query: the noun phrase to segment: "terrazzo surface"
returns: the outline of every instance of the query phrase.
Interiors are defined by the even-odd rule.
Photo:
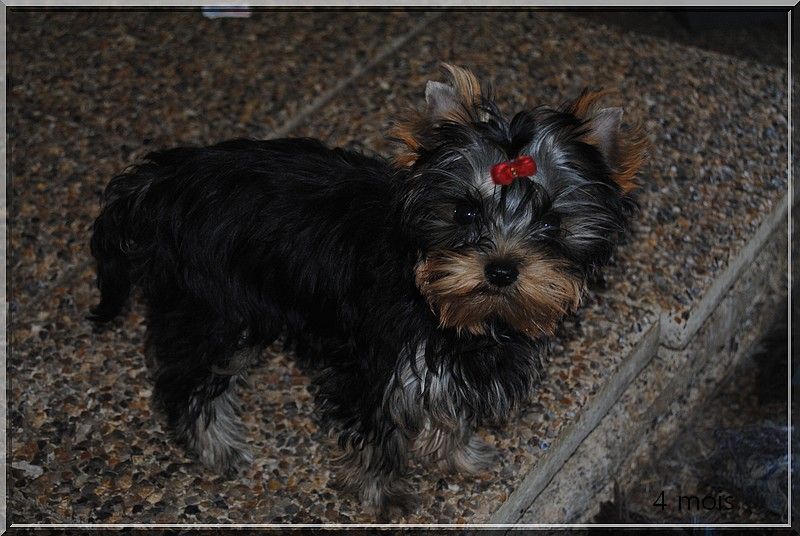
[[[307,380],[276,347],[265,353],[244,394],[256,463],[241,481],[225,481],[204,470],[171,445],[149,406],[150,383],[141,353],[143,326],[138,305],[108,330],[96,333],[82,318],[95,297],[88,261],[88,229],[106,180],[151,147],[212,141],[238,135],[264,135],[382,43],[387,36],[409,30],[420,14],[354,13],[328,27],[308,13],[296,20],[270,13],[245,20],[207,21],[197,13],[85,15],[9,13],[9,133],[11,193],[11,351],[8,364],[10,452],[9,517],[12,522],[324,522],[371,521],[350,498],[328,488],[331,451],[314,420]],[[404,105],[421,101],[426,80],[437,77],[439,60],[465,65],[491,78],[502,103],[518,107],[560,102],[586,85],[615,87],[629,118],[644,121],[654,146],[645,182],[635,237],[621,249],[606,276],[606,290],[591,292],[578,319],[566,322],[547,364],[548,375],[539,394],[504,426],[481,432],[503,452],[495,471],[476,480],[432,474],[414,467],[414,483],[421,490],[422,508],[405,522],[480,522],[491,515],[565,428],[570,426],[658,318],[651,312],[662,309],[682,319],[785,192],[785,72],[645,37],[619,34],[555,13],[457,13],[444,16],[291,133],[389,154],[393,149],[383,138],[391,117]],[[353,27],[370,29],[351,38]],[[256,71],[265,77],[250,85]]]

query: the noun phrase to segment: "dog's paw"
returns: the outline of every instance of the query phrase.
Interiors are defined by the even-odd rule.
[[[235,478],[250,467],[253,461],[253,455],[249,448],[243,444],[217,444],[213,446],[206,446],[201,450],[195,450],[203,464],[226,478]]]
[[[403,516],[413,513],[419,506],[419,499],[410,485],[404,480],[396,480],[382,484],[374,482],[367,485],[362,491],[361,496],[363,505],[376,516],[379,522],[390,522],[400,520]]]
[[[351,478],[352,474],[338,474],[329,484],[331,488],[342,492],[355,493],[360,500],[364,510],[375,516],[381,522],[396,521],[404,516],[414,512],[419,506],[419,501],[413,489],[407,480],[395,476],[383,475],[371,477],[361,474],[356,478]]]
[[[453,450],[447,453],[445,457],[439,461],[440,469],[450,473],[463,473],[473,475],[485,473],[498,464],[500,458],[496,448],[486,443],[477,436],[473,435],[468,442]]]

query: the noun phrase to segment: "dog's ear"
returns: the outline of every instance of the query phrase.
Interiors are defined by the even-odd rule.
[[[649,145],[639,125],[628,128],[622,126],[623,111],[620,107],[600,108],[598,103],[609,92],[584,90],[578,99],[568,104],[565,110],[584,122],[582,140],[596,147],[603,156],[612,172],[612,177],[624,193],[629,193],[637,188],[636,175],[646,158]]]
[[[472,72],[466,69],[443,63],[442,67],[448,79],[448,83],[428,81],[425,90],[426,107],[424,111],[416,110],[408,112],[396,122],[390,132],[390,136],[405,145],[405,150],[395,158],[395,164],[403,167],[413,165],[425,145],[427,134],[434,125],[442,121],[465,123],[475,120],[478,112],[477,108],[482,98],[480,83]]]
[[[447,84],[435,81],[428,81],[426,86],[425,97],[427,105],[427,113],[429,117],[442,117],[456,109],[459,105],[454,87]]]
[[[474,74],[467,69],[443,63],[442,66],[448,77],[450,85],[437,82],[429,81],[426,90],[426,99],[428,106],[428,115],[432,120],[441,119],[464,123],[474,120],[475,107],[479,105],[482,97],[480,83]]]
[[[597,110],[591,118],[588,124],[589,130],[588,138],[600,151],[607,160],[612,159],[618,146],[623,114],[623,109],[619,107],[605,108]]]

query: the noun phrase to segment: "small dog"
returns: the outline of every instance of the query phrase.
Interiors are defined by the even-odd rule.
[[[176,437],[210,467],[231,474],[250,460],[234,390],[260,349],[283,335],[302,365],[315,367],[314,389],[322,422],[338,435],[338,482],[356,491],[363,502],[385,516],[413,509],[413,492],[404,476],[410,456],[425,458],[443,470],[479,472],[492,463],[495,453],[472,433],[483,422],[500,421],[531,392],[542,372],[539,354],[561,318],[579,304],[587,280],[608,259],[635,208],[636,175],[645,158],[646,142],[639,129],[621,127],[622,109],[598,107],[602,92],[588,92],[557,109],[541,107],[506,118],[470,71],[445,64],[450,83],[427,82],[425,111],[409,113],[397,122],[392,133],[406,148],[393,162],[343,149],[330,149],[315,139],[233,140],[202,148],[183,147],[155,152],[111,181],[91,241],[102,299],[90,318],[105,323],[119,314],[134,284],[140,287],[147,304],[148,333],[145,352],[155,374],[154,399]]]

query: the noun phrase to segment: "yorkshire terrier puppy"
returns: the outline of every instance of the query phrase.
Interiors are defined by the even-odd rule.
[[[184,147],[154,152],[109,183],[91,242],[102,299],[92,312],[93,320],[106,323],[120,312],[134,284],[140,287],[147,306],[148,333],[145,351],[155,375],[154,399],[176,437],[209,466],[229,474],[251,460],[234,391],[260,348],[283,336],[302,364],[315,368],[315,394],[321,418],[338,436],[338,480],[384,516],[411,509],[413,494],[405,476],[409,456],[422,457],[444,470],[482,471],[495,454],[472,433],[483,421],[500,421],[531,392],[541,374],[540,351],[562,317],[579,304],[587,279],[608,259],[634,209],[635,176],[645,157],[645,139],[638,129],[621,127],[622,109],[598,107],[602,93],[588,91],[559,108],[538,107],[506,119],[470,71],[446,65],[450,83],[428,82],[425,109],[398,120],[392,133],[406,148],[393,162],[343,149],[332,149],[313,139],[233,140],[202,148]]]

